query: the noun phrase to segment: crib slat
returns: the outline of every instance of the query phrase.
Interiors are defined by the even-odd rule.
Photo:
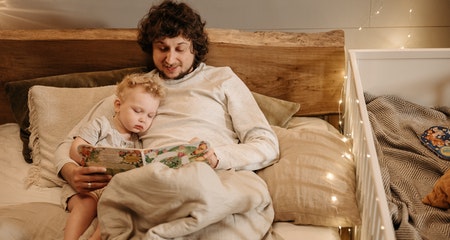
[[[349,62],[348,74],[345,83],[345,112],[343,113],[344,135],[353,140],[353,146],[352,151],[354,155],[356,167],[356,176],[357,182],[356,186],[358,206],[361,214],[362,222],[361,226],[356,227],[357,231],[354,238],[366,240],[370,239],[379,240],[391,240],[395,239],[395,233],[393,227],[392,221],[389,214],[387,202],[380,171],[373,143],[372,133],[366,109],[361,83],[351,74],[356,70],[351,68],[351,62]]]

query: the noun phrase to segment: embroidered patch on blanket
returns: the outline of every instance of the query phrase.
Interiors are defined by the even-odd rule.
[[[425,146],[426,146],[441,158],[446,160],[450,160],[450,129],[445,127],[439,126],[433,126],[428,129],[421,135],[420,139]]]

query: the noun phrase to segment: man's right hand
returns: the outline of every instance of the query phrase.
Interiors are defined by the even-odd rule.
[[[66,163],[63,167],[60,172],[62,176],[72,187],[76,192],[83,193],[88,192],[105,187],[109,182],[112,177],[111,175],[105,175],[106,168],[102,167],[83,167],[79,166],[74,163]]]

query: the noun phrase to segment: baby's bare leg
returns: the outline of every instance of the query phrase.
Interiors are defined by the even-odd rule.
[[[64,240],[78,239],[84,233],[91,223],[97,214],[97,199],[89,194],[77,194],[70,198],[68,204],[68,209],[70,213],[68,218],[64,232]]]
[[[90,240],[99,240],[101,239],[100,224],[98,221],[95,231],[89,239]]]

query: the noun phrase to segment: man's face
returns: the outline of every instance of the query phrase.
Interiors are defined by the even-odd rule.
[[[153,44],[153,60],[156,67],[163,75],[163,78],[168,79],[179,79],[191,72],[195,56],[193,52],[192,43],[191,41],[186,39],[180,36],[173,38],[167,38],[156,40]]]

